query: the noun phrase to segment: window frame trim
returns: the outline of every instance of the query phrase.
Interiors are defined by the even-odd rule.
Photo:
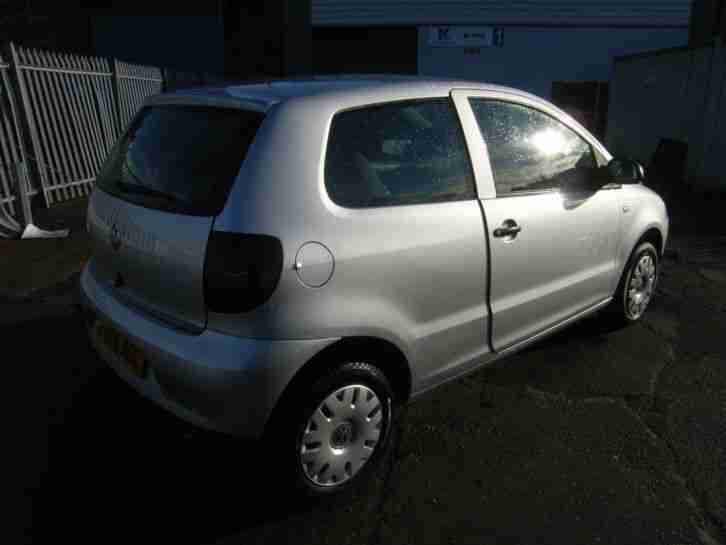
[[[478,201],[479,196],[477,180],[465,130],[457,106],[454,102],[452,95],[448,95],[399,98],[388,99],[336,109],[331,116],[329,121],[325,139],[322,169],[322,176],[323,188],[326,197],[333,205],[347,211],[365,211],[391,209],[403,207],[442,205]],[[336,117],[340,114],[356,111],[368,110],[379,107],[404,104],[430,103],[433,102],[440,102],[449,104],[464,144],[463,148],[467,159],[471,177],[472,197],[464,199],[455,199],[410,203],[401,203],[382,205],[351,207],[343,205],[333,199],[328,188],[326,172],[332,132]]]

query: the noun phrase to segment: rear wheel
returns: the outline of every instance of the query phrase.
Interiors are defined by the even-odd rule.
[[[608,310],[611,318],[620,324],[625,325],[640,320],[648,307],[655,293],[659,270],[659,264],[658,253],[655,247],[649,242],[643,242],[636,247],[631,256],[620,280],[615,297]]]
[[[371,474],[381,460],[390,440],[390,431],[394,413],[393,391],[385,375],[370,362],[350,362],[342,364],[331,372],[305,385],[300,385],[285,399],[271,422],[270,439],[273,443],[281,476],[306,495],[316,497],[326,496],[342,492],[363,481]]]

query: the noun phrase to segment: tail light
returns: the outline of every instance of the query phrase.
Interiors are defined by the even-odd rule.
[[[282,270],[283,255],[281,242],[275,237],[264,235],[231,233],[212,231],[207,248],[204,273],[204,293],[206,305],[209,311],[221,313],[240,313],[249,311],[259,306],[269,299],[278,284]]]

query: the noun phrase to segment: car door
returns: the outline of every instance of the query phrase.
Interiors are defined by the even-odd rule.
[[[616,184],[595,185],[606,159],[596,141],[567,117],[539,102],[513,94],[477,91],[455,91],[453,95],[467,132],[470,152],[479,163],[476,172],[490,252],[489,300],[491,309],[491,341],[494,351],[500,351],[608,300],[615,287],[617,239],[619,212]]]
[[[299,304],[307,318],[300,320],[297,313],[286,313],[291,323],[286,330],[300,336],[314,324],[328,336],[367,336],[384,338],[406,349],[406,356],[411,365],[413,391],[422,391],[479,363],[488,356],[486,294],[481,281],[487,268],[482,217],[466,142],[455,108],[448,96],[370,103],[366,96],[361,104],[344,103],[331,120],[325,157],[326,220],[321,239],[335,257],[335,270],[329,290],[309,290]],[[292,297],[301,297],[297,289]]]

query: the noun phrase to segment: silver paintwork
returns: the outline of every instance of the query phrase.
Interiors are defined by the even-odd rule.
[[[377,446],[382,432],[384,407],[373,391],[364,385],[358,384],[350,384],[338,389],[323,400],[310,416],[298,446],[301,466],[306,477],[318,485],[327,486],[335,486],[343,483],[359,472],[372,455]]]
[[[179,92],[151,99],[149,103],[186,102],[253,108],[267,113],[222,212],[215,218],[196,218],[143,209],[94,190],[89,207],[89,227],[95,245],[94,256],[83,275],[82,286],[88,303],[150,352],[151,367],[162,369],[167,380],[182,376],[185,407],[197,410],[212,398],[219,412],[208,411],[210,425],[222,420],[224,430],[242,434],[259,434],[290,379],[321,349],[343,338],[363,336],[384,340],[400,351],[410,367],[412,396],[508,354],[609,302],[633,248],[647,229],[658,229],[665,244],[669,222],[662,199],[640,184],[615,186],[578,199],[550,191],[497,198],[486,147],[467,101],[469,96],[485,96],[536,107],[560,119],[592,144],[604,161],[611,158],[606,149],[571,117],[543,100],[517,90],[471,82],[428,79],[379,77],[287,82]],[[327,137],[333,115],[339,111],[387,101],[451,96],[465,134],[479,198],[469,201],[350,210],[334,204],[326,193],[323,176]],[[283,270],[278,287],[267,304],[240,316],[205,312],[202,283],[205,244],[212,226],[216,230],[274,235],[283,243]],[[310,262],[297,258],[300,249],[312,242],[324,246],[333,258]],[[511,218],[523,229],[509,240],[491,237],[494,230]],[[109,239],[114,221],[121,233],[122,251],[114,254]],[[117,270],[129,278],[124,288],[112,287]],[[313,283],[302,282],[308,266]],[[387,361],[377,362],[386,372]]]
[[[490,231],[512,218],[523,230],[512,240],[490,237],[491,273],[490,301],[492,312],[492,340],[495,350],[500,350],[598,302],[612,295],[616,265],[616,244],[618,229],[617,191],[603,190],[583,202],[570,206],[566,196],[555,192],[490,199],[482,203]]]
[[[320,243],[314,242],[308,242],[299,249],[296,256],[294,267],[297,272],[300,282],[307,287],[315,288],[319,288],[325,285],[333,275],[335,267],[335,260],[330,250]]]
[[[135,344],[144,350],[148,358],[150,371],[147,377],[140,379],[129,373],[119,360],[101,346],[92,333],[89,338],[105,361],[126,381],[140,393],[166,409],[199,426],[231,434],[260,435],[273,405],[298,368],[288,362],[308,360],[338,339],[286,340],[251,339],[222,334],[208,329],[198,334],[187,332],[127,305],[117,297],[112,286],[100,279],[95,258],[85,267],[80,280],[81,291],[85,305],[95,309]]]
[[[176,325],[197,332],[203,331],[206,323],[206,311],[204,305],[202,279],[205,249],[214,218],[183,216],[146,208],[120,200],[100,190],[94,190],[87,210],[87,221],[91,237],[97,281],[113,284],[120,274],[124,285],[115,288],[114,295],[132,305],[144,308],[156,315],[174,321]]]

